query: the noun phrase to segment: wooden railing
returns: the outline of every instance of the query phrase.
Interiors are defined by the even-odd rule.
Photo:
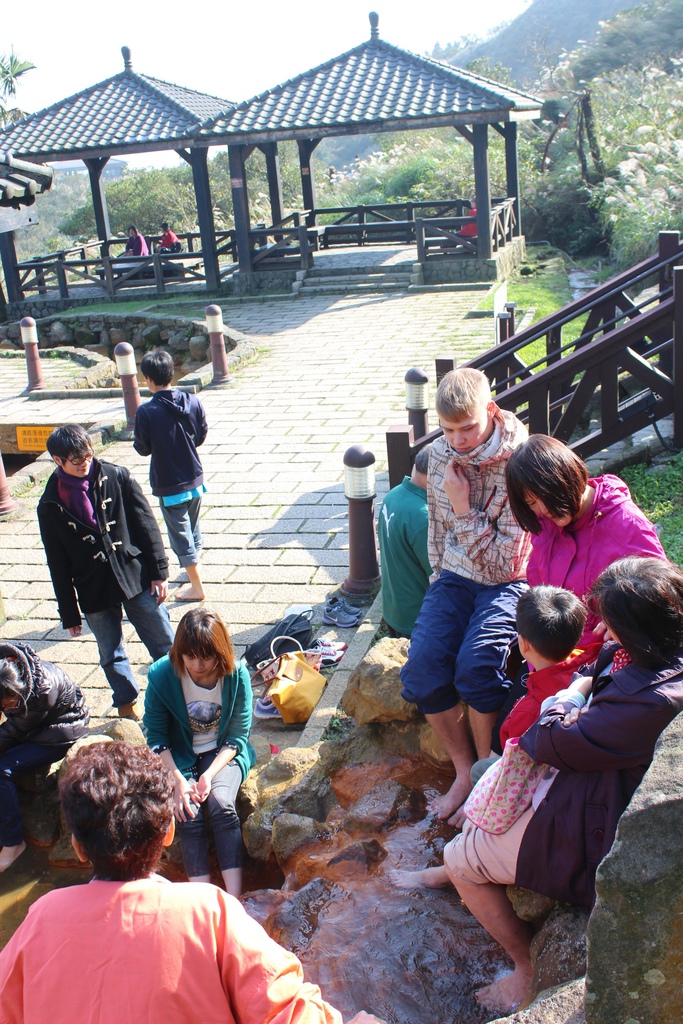
[[[314,228],[320,244],[325,248],[336,245],[355,244],[361,246],[367,243],[380,242],[398,242],[409,245],[416,240],[416,220],[452,216],[466,219],[465,214],[472,204],[467,200],[458,198],[446,201],[426,201],[389,204],[358,205],[347,207],[317,208],[306,213],[306,223],[310,228]]]
[[[442,217],[429,219],[418,218],[415,223],[416,227],[417,259],[422,263],[432,260],[466,256],[478,258],[478,237],[461,234],[463,227],[472,225],[472,217]],[[496,253],[511,241],[515,235],[516,221],[514,207],[515,199],[494,200],[492,205],[490,227],[492,253]]]
[[[658,254],[609,281],[555,313],[466,364],[486,372],[499,407],[515,412],[532,433],[548,433],[566,442],[585,458],[668,416],[674,415],[674,446],[683,449],[683,246],[677,232],[660,233]],[[438,428],[425,437],[415,439],[412,426],[397,426],[387,433],[390,485],[398,484],[411,466],[418,451],[443,432]],[[642,301],[634,302],[627,292],[639,293],[649,282],[657,282]]]

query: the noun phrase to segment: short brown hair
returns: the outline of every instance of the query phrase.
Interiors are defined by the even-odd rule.
[[[465,367],[448,372],[442,379],[436,392],[435,405],[438,416],[448,421],[456,421],[472,413],[482,405],[488,405],[492,400],[490,385],[487,376],[481,371],[475,368]]]
[[[103,880],[126,881],[148,877],[157,866],[163,851],[163,843],[173,818],[174,783],[171,775],[159,757],[143,744],[138,745],[125,742],[102,742],[78,749],[58,786],[67,827],[82,846],[94,869],[96,877]]]
[[[218,614],[207,609],[202,608],[191,610],[185,613],[178,624],[173,644],[169,652],[169,657],[177,675],[184,673],[183,656],[207,658],[216,658],[218,669],[221,675],[231,674],[235,666],[235,656],[231,640],[227,628]]]
[[[580,510],[583,497],[588,481],[588,470],[582,459],[562,442],[548,435],[536,434],[531,436],[513,451],[506,464],[506,486],[512,513],[523,530],[537,535],[542,531],[538,518],[527,504],[529,495],[541,500],[550,514],[558,519],[569,515],[573,520]]]

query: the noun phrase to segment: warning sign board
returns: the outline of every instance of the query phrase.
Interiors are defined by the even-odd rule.
[[[55,426],[45,426],[41,425],[25,426],[16,425],[16,431],[17,447],[18,451],[35,452],[43,452],[46,448],[46,440],[55,428]]]

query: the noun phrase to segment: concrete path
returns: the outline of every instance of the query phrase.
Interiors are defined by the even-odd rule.
[[[225,307],[225,322],[251,336],[263,351],[255,362],[238,370],[234,388],[201,392],[211,429],[201,452],[209,493],[205,496],[201,523],[205,544],[202,568],[208,604],[228,622],[239,653],[292,603],[313,603],[318,624],[326,596],[348,575],[347,508],[343,492],[343,453],[350,444],[364,443],[377,455],[379,494],[386,490],[385,430],[392,424],[406,422],[403,375],[410,366],[423,366],[434,381],[434,358],[454,354],[463,362],[490,346],[493,321],[463,318],[483,295],[474,291],[336,299],[332,296]],[[0,636],[29,641],[48,659],[62,663],[84,688],[95,718],[104,714],[110,704],[110,692],[100,668],[92,635],[71,641],[61,627],[34,514],[42,485],[21,496],[22,511],[0,522],[1,562],[0,583],[8,617]],[[148,460],[138,457],[129,442],[116,442],[105,448],[104,457],[131,468],[147,492]],[[90,415],[90,401],[50,401],[50,419],[60,423]],[[142,688],[150,658],[129,625],[126,645]],[[173,563],[168,608],[175,624],[188,606],[173,601],[175,584],[185,578]],[[120,404],[113,400],[98,402],[114,417],[121,414]],[[322,635],[334,635],[334,630],[323,627]]]

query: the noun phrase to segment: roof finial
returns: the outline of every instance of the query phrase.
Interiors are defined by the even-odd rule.
[[[131,51],[128,46],[124,46],[121,48],[121,52],[124,59],[124,70],[132,70]]]
[[[378,26],[379,20],[379,15],[374,11],[369,13],[369,18],[371,29],[371,41],[379,38]]]

